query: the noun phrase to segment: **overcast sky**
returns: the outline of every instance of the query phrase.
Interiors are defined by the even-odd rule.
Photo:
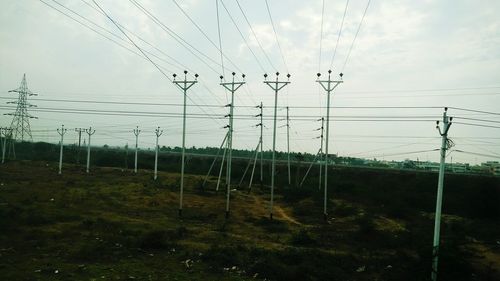
[[[434,121],[441,118],[443,108],[382,109],[340,108],[335,107],[391,106],[453,107],[495,112],[491,114],[450,109],[449,114],[458,122],[500,127],[500,1],[371,1],[349,58],[348,54],[368,1],[350,0],[339,40],[339,31],[347,2],[325,0],[322,18],[322,0],[306,1],[268,0],[277,37],[273,30],[264,0],[238,0],[253,30],[247,23],[235,0],[219,1],[219,17],[225,77],[235,70],[238,80],[245,72],[247,84],[235,94],[235,118],[234,148],[253,149],[258,143],[259,129],[254,126],[260,121],[249,117],[259,113],[255,106],[264,102],[264,147],[271,150],[274,92],[262,82],[264,71],[273,79],[277,70],[282,80],[290,72],[292,82],[279,93],[277,149],[286,150],[285,106],[290,106],[290,150],[314,153],[319,149],[319,123],[315,120],[326,114],[326,95],[315,82],[317,71],[325,74],[331,66],[335,80],[343,71],[345,80],[332,95],[330,152],[338,155],[394,160],[413,159],[438,161],[439,152],[405,153],[439,148],[440,140]],[[133,46],[117,27],[101,14],[92,0],[70,1],[1,0],[0,17],[0,126],[9,126],[12,118],[2,114],[14,111],[4,103],[17,96],[7,91],[18,87],[22,77],[26,72],[29,89],[39,94],[31,102],[40,108],[31,112],[40,119],[31,120],[34,140],[58,142],[55,129],[62,124],[69,128],[92,126],[97,131],[93,137],[96,145],[133,145],[133,127],[141,127],[140,147],[154,147],[154,128],[160,126],[164,131],[159,145],[181,146],[182,120],[178,114],[182,112],[183,95],[168,78],[187,69],[189,78],[196,72],[200,75],[199,82],[188,91],[188,146],[219,146],[225,133],[228,95],[219,84],[222,71],[217,22],[216,0],[176,0],[180,6],[203,31],[209,39],[204,36],[173,1],[136,0],[163,24],[163,29],[130,1],[98,0],[99,4],[166,74],[167,78]],[[453,162],[479,162],[500,159],[500,128],[453,124],[449,134],[457,150],[489,155],[484,156],[452,151]],[[168,117],[155,117],[44,112],[49,108],[58,108],[71,112],[77,109],[166,113]],[[158,103],[162,105],[103,104],[75,102],[47,101],[42,99],[52,99],[142,103]],[[109,38],[107,39],[54,9],[54,7]],[[67,143],[74,143],[78,136],[70,130],[66,137]],[[167,28],[181,37],[176,39],[166,32]],[[232,17],[241,32],[243,39],[230,18]],[[381,117],[390,117],[388,121],[380,121]],[[184,47],[180,41],[193,47]]]

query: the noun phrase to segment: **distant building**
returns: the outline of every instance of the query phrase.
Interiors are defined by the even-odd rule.
[[[500,176],[500,163],[497,161],[488,161],[485,163],[481,163],[481,167],[489,173],[494,175],[496,176]]]

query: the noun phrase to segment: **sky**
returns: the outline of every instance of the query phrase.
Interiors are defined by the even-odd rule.
[[[155,147],[154,129],[161,126],[160,146],[181,146],[183,92],[171,81],[173,72],[183,79],[183,71],[188,70],[188,80],[199,74],[198,82],[187,92],[187,147],[218,147],[226,133],[228,106],[231,96],[220,84],[220,74],[230,81],[233,71],[238,82],[245,73],[245,84],[235,94],[233,147],[240,149],[254,149],[258,143],[260,131],[257,104],[264,103],[264,149],[272,149],[274,92],[264,81],[263,73],[287,82],[286,73],[291,74],[290,83],[278,93],[276,149],[287,150],[286,106],[290,109],[290,151],[316,153],[320,147],[320,117],[326,117],[327,94],[316,81],[318,71],[325,80],[331,68],[333,80],[339,80],[339,73],[344,73],[343,82],[331,93],[329,153],[372,159],[438,161],[441,141],[434,121],[442,119],[443,107],[450,107],[447,113],[455,118],[448,135],[455,145],[451,150],[448,161],[475,163],[500,160],[500,31],[500,1],[377,1],[355,0],[347,1],[315,0],[268,0],[269,13],[264,0],[207,0],[137,1],[95,0],[99,7],[91,0],[0,0],[0,126],[10,126],[11,116],[3,115],[16,109],[5,103],[18,97],[9,91],[18,87],[25,72],[30,91],[39,94],[28,99],[39,107],[30,109],[30,113],[39,118],[30,120],[34,140],[58,143],[59,137],[55,129],[63,125],[68,129],[64,143],[73,144],[79,136],[72,129],[91,126],[96,132],[91,141],[94,145],[134,146],[133,128],[140,126],[139,145],[142,149]],[[120,28],[104,15],[100,9],[106,12]]]

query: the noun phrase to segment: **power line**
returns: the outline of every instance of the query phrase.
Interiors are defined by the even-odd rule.
[[[368,2],[363,14],[363,15],[359,24],[354,38],[350,47],[345,61],[342,68],[341,72],[343,72],[348,61],[352,50],[355,42],[359,33],[361,27],[368,9],[370,4],[371,0],[368,0]]]
[[[224,3],[223,0],[220,0],[221,3],[223,7],[224,8],[233,24],[239,33],[242,39],[254,58],[257,63],[262,71],[263,72],[265,73],[266,72],[263,67],[259,60],[255,54],[246,40],[244,35],[242,33],[234,19]]]
[[[146,57],[171,83],[172,81],[172,79],[157,65],[154,61],[150,59],[148,55],[131,39],[115,21],[99,6],[95,0],[92,0],[93,2],[103,13],[119,30],[124,36],[126,36],[129,41]]]
[[[146,60],[146,58],[140,55],[140,54],[133,50],[127,47],[113,39],[104,34],[88,25],[71,16],[57,8],[51,5],[43,0],[38,0],[47,6],[55,10],[69,18],[83,26],[98,34],[108,40],[136,55]]]
[[[326,0],[323,0],[322,3],[321,21],[320,30],[320,35],[319,52],[319,57],[318,68],[318,72],[321,72],[321,68],[322,50],[323,30],[324,15],[325,1]]]
[[[404,152],[398,153],[382,154],[369,156],[368,158],[381,157],[394,156],[407,155],[421,153],[430,152],[439,151],[439,149],[432,149],[430,150],[422,150],[418,151]]]
[[[32,111],[54,113],[65,113],[84,114],[107,115],[127,116],[136,117],[181,117],[182,114],[174,112],[162,112],[140,111],[107,110],[85,109],[68,109],[50,108],[38,107],[32,109]],[[395,117],[382,117],[383,119],[377,116],[338,116],[334,118],[330,118],[330,120],[356,122],[435,122],[435,119],[407,119],[406,116]],[[208,117],[212,119],[224,119],[223,115],[214,114],[210,114],[206,113],[189,113],[190,118],[199,118],[203,119]],[[316,120],[317,116],[305,116],[294,117],[289,119],[294,121],[296,120],[309,121]],[[235,119],[246,120],[251,120],[255,117],[252,115],[241,115]],[[8,106],[0,106],[3,109],[10,109],[15,108]],[[267,118],[264,120],[272,120],[272,118]],[[386,119],[391,118],[393,119]]]
[[[470,123],[456,122],[452,122],[455,124],[467,125],[472,126],[478,127],[495,128],[500,129],[500,126],[496,126],[486,125]]]
[[[209,37],[197,23],[188,15],[182,7],[178,4],[176,0],[172,0],[174,3],[189,20],[204,36],[216,49],[222,52],[217,46]],[[242,73],[242,72],[227,56],[223,54],[227,61],[229,61],[238,72]]]
[[[215,0],[216,6],[217,25],[218,35],[219,47],[221,64],[222,68],[222,73],[224,81],[225,81],[225,77],[224,62],[222,48],[222,41],[220,24],[219,9],[219,8],[218,4],[219,0]],[[228,98],[227,91],[225,88],[224,91],[226,99],[226,103],[228,102]]]
[[[476,121],[480,121],[484,122],[495,123],[500,124],[500,121],[492,120],[483,119],[475,118],[462,117],[458,116],[454,116],[455,119],[460,119]]]
[[[247,17],[238,0],[236,0],[236,2],[239,8],[252,33],[262,52],[266,58],[269,64],[273,69],[273,70],[277,71],[277,70],[272,63],[269,57],[265,51],[253,28]]]
[[[83,19],[97,27],[103,30],[112,35],[120,40],[132,45],[132,44],[114,33],[99,25],[85,17],[73,10],[54,0],[53,1],[62,7]],[[127,31],[146,44],[152,47],[165,56],[177,63],[184,68],[189,70],[189,68],[173,58],[138,35],[134,33],[121,24],[116,22],[120,27]],[[138,53],[126,47],[104,35],[92,28],[87,25],[82,23],[74,18],[48,4],[43,2],[48,6],[56,10],[77,22],[81,24],[104,37],[109,40],[128,50],[142,58],[147,59]],[[170,65],[174,66],[173,64],[160,57],[153,53],[143,49],[144,52]],[[80,0],[88,6],[100,13],[101,15],[106,16],[102,11],[93,6],[85,0]],[[203,85],[214,97],[218,101],[217,97],[210,89]],[[211,66],[207,64],[208,68]],[[165,69],[163,66],[160,68]],[[201,61],[207,63],[204,61],[200,59]],[[173,72],[168,70],[166,71]]]
[[[448,108],[457,110],[473,112],[479,113],[482,113],[494,115],[500,115],[500,112],[493,112],[480,110],[470,109],[463,108],[457,107],[450,107]]]
[[[272,17],[268,3],[268,0],[265,0],[265,2],[267,10],[272,27],[275,37],[279,50],[284,65],[287,72],[288,74],[288,67],[285,60],[284,54],[279,41],[278,38],[277,32],[275,28],[274,22],[272,18]]]
[[[341,36],[341,35],[343,28],[344,22],[348,7],[349,1],[350,0],[347,0],[346,3],[342,19],[341,24],[339,31],[339,32],[334,50],[331,61],[330,68],[330,69],[333,68],[333,65],[335,57],[339,43]]]
[[[167,57],[182,67],[191,71],[189,68],[168,54],[152,44],[146,40],[123,25],[119,23],[118,24],[118,25],[128,32],[141,41],[154,49],[163,55]],[[90,22],[111,34],[115,36],[116,36],[122,40],[124,40],[124,39],[115,34],[101,26],[91,21],[87,18],[76,12],[57,2],[58,4],[62,6]],[[100,10],[93,6],[85,0],[80,0],[84,3],[89,7],[96,11],[105,16]],[[159,59],[164,60],[150,52],[147,52],[150,54],[154,56]],[[55,0],[51,0],[55,2],[57,1]]]
[[[146,54],[120,27],[103,9],[99,6],[95,0],[92,0],[93,2],[103,13],[120,31],[120,32],[124,34],[131,43],[148,59],[170,82],[174,81],[167,75],[165,73],[154,61],[149,58]],[[188,98],[195,104],[196,104],[189,96]],[[199,107],[204,113],[205,111],[202,107]],[[218,122],[218,121],[214,119],[214,121]]]
[[[135,102],[129,102],[107,101],[85,100],[79,100],[57,99],[34,98],[31,100],[42,101],[60,102],[75,103],[82,103],[105,104],[111,104],[134,105],[169,106],[182,106],[182,104],[172,103],[157,103]],[[329,108],[344,109],[429,109],[442,108],[445,106],[332,106]],[[327,107],[309,106],[289,106],[290,108],[301,109],[312,109],[325,108]],[[189,106],[198,106],[220,108],[224,107],[223,105],[207,104],[198,104],[194,105],[186,105]],[[250,105],[241,105],[234,107],[245,108],[253,108],[256,106]],[[4,97],[0,96],[0,99],[14,99],[11,97]],[[277,106],[281,109],[286,109],[286,106]],[[265,107],[263,108],[271,109],[271,107]]]
[[[469,152],[461,150],[453,150],[453,151],[466,154],[481,156],[488,157],[496,158],[500,158],[500,155],[495,155],[485,154],[473,152]]]

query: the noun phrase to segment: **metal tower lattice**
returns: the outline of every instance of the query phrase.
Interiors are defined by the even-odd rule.
[[[33,93],[28,89],[26,80],[26,76],[24,73],[21,83],[20,87],[14,90],[8,91],[20,94],[17,101],[7,102],[9,104],[17,104],[16,112],[12,113],[8,113],[4,114],[13,116],[13,118],[10,127],[12,130],[11,132],[13,140],[17,140],[24,141],[25,139],[32,140],[31,128],[30,127],[29,119],[37,119],[37,117],[33,116],[28,113],[28,108],[37,106],[30,104],[27,100],[28,96],[34,96],[38,95]]]

